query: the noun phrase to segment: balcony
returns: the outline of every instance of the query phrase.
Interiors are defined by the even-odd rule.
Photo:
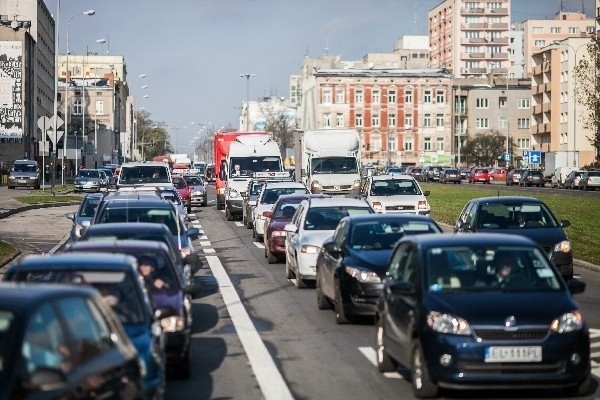
[[[550,102],[546,102],[542,104],[542,112],[547,113],[545,112],[549,112],[551,107],[551,103]]]
[[[486,12],[485,8],[481,8],[477,7],[479,8],[462,8],[460,9],[460,13],[463,15],[470,15],[485,14]]]
[[[483,30],[486,24],[482,23],[464,23],[462,24],[461,25],[461,29],[464,30]]]
[[[508,59],[508,53],[492,53],[492,58],[497,59]]]
[[[542,112],[542,110],[543,104],[538,104],[533,106],[533,114],[541,114]]]
[[[486,29],[501,30],[508,30],[509,26],[509,24],[507,23],[486,23],[485,26]]]
[[[507,16],[509,12],[508,9],[509,8],[497,8],[489,10],[494,14],[503,16],[505,15]]]
[[[455,113],[458,115],[463,115],[468,114],[468,112],[467,107],[463,106],[455,106]]]
[[[508,44],[508,38],[492,38],[492,43],[495,44]]]

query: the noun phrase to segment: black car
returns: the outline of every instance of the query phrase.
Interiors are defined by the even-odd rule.
[[[174,366],[174,373],[183,378],[189,378],[190,374],[189,351],[190,347],[192,323],[191,298],[197,291],[196,285],[185,285],[184,281],[185,277],[173,262],[171,258],[169,249],[164,243],[152,241],[132,240],[120,240],[116,241],[80,242],[65,247],[64,252],[119,253],[133,255],[138,261],[138,266],[141,259],[151,257],[156,265],[155,274],[167,283],[164,287],[159,288],[154,285],[149,285],[146,279],[146,288],[154,309],[169,307],[174,310],[174,315],[162,320],[161,324],[165,337],[164,350],[167,364]]]
[[[523,236],[500,234],[462,235],[437,234],[405,236],[394,247],[376,314],[376,357],[378,368],[381,372],[395,371],[398,362],[409,369],[413,392],[417,398],[437,397],[440,389],[561,389],[570,394],[587,394],[591,379],[590,343],[588,327],[572,295],[584,291],[586,284],[578,280],[564,281],[547,256],[535,242]]]
[[[546,182],[545,176],[541,170],[533,170],[526,169],[522,173],[519,179],[519,186],[529,187],[530,186],[544,187]]]
[[[442,233],[441,227],[428,216],[409,214],[370,214],[347,217],[341,219],[332,238],[325,241],[317,258],[316,271],[316,288],[318,309],[329,309],[334,307],[337,324],[351,323],[355,316],[373,316],[382,287],[381,281],[385,278],[388,266],[388,259],[394,245],[402,236],[429,233]]]
[[[535,198],[515,196],[501,196],[472,199],[465,205],[454,226],[454,232],[464,233],[485,232],[517,234],[534,240],[541,246],[565,279],[570,279],[573,275],[573,260],[572,247],[564,229],[572,224],[567,220],[559,221],[543,201]]]
[[[137,352],[114,313],[93,288],[69,285],[26,284],[2,281],[0,285],[0,382],[0,399],[44,399],[107,398],[138,399],[143,398],[141,369]]]
[[[429,182],[440,181],[441,173],[441,172],[443,168],[442,166],[427,166],[423,171],[424,182]]]
[[[460,184],[462,180],[462,178],[460,172],[457,168],[444,168],[441,172],[441,174],[439,180],[442,183],[447,183],[451,182],[456,184]]]

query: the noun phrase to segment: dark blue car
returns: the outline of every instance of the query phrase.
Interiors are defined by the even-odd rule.
[[[386,275],[390,253],[395,243],[403,236],[410,235],[442,232],[441,227],[428,216],[412,214],[368,214],[342,218],[331,239],[324,242],[317,260],[316,286],[318,309],[326,309],[334,307],[336,320],[340,324],[349,322],[356,316],[374,316],[376,302],[381,294],[382,282]]]
[[[5,280],[20,282],[68,283],[89,286],[96,289],[119,318],[126,333],[137,350],[143,366],[143,385],[148,398],[152,398],[158,393],[163,394],[165,385],[164,357],[161,341],[161,331],[158,320],[173,316],[174,310],[167,308],[160,308],[153,312],[143,281],[137,272],[137,262],[134,257],[122,254],[90,253],[57,253],[50,255],[29,255],[18,261],[10,267],[5,276]]]
[[[394,247],[376,314],[376,344],[377,364],[380,372],[395,371],[398,362],[410,370],[412,387],[416,398],[436,397],[441,389],[561,389],[570,394],[586,394],[590,384],[590,345],[588,327],[572,295],[584,291],[586,284],[573,278],[566,283],[541,247],[531,240],[522,236],[503,234],[454,235],[449,234],[404,236]]]

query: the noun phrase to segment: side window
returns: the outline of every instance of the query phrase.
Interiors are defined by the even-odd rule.
[[[105,320],[100,312],[93,303],[85,299],[76,297],[61,299],[57,304],[66,321],[73,340],[73,361],[77,364],[82,364],[100,354],[107,349],[113,346],[113,342],[110,338],[110,331]]]
[[[303,215],[304,210],[304,206],[302,203],[298,208],[293,218],[292,223],[298,227],[300,226],[300,221],[302,213]]]
[[[336,243],[337,245],[342,246],[346,236],[346,229],[348,224],[345,220],[344,222],[340,223],[336,229],[333,235],[333,239]]]
[[[406,257],[406,251],[409,245],[405,244],[398,247],[394,253],[391,259],[390,266],[388,270],[388,274],[391,278],[395,280],[402,279],[401,265],[403,264],[403,261]]]
[[[468,203],[463,209],[460,215],[458,220],[460,225],[461,224],[467,222],[469,219],[470,210],[472,209],[473,205],[473,203]]]
[[[27,372],[31,373],[39,368],[47,368],[58,369],[66,373],[71,369],[70,362],[70,352],[66,335],[63,328],[50,304],[43,304],[31,317],[28,322],[24,337],[21,353],[25,362]]]
[[[403,272],[402,280],[409,282],[416,286],[418,281],[419,273],[419,256],[418,252],[416,248],[413,247],[407,250],[407,254],[405,260],[404,268],[402,268]]]

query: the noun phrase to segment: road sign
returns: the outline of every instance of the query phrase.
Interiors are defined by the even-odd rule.
[[[48,117],[44,116],[43,116],[38,119],[37,124],[41,131],[45,133],[48,129],[50,127],[49,122],[50,121]]]
[[[53,146],[56,146],[58,141],[60,140],[64,132],[62,131],[56,131],[56,133],[53,129],[49,129],[47,132],[47,136],[51,139],[50,140],[53,144]]]
[[[510,161],[511,159],[511,154],[505,153],[504,154],[504,161]]]
[[[531,150],[533,151],[529,151],[529,163],[532,164],[541,164],[541,150]]]
[[[522,154],[523,155],[523,159],[529,159],[529,152],[528,150],[524,150]]]

